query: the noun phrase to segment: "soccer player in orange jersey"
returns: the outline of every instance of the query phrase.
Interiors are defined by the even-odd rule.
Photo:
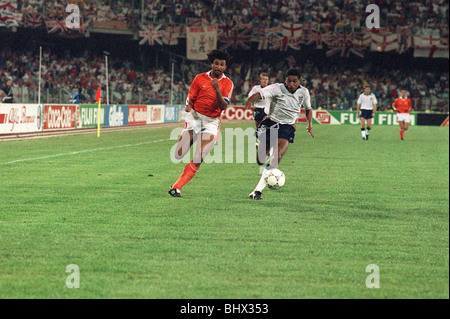
[[[181,197],[181,190],[195,175],[204,159],[212,149],[216,135],[218,131],[220,123],[220,118],[222,111],[226,109],[230,101],[234,86],[232,81],[224,75],[230,57],[226,51],[214,50],[207,56],[212,68],[209,72],[197,75],[191,85],[186,103],[186,114],[185,126],[175,148],[175,159],[182,159],[187,153],[193,144],[197,139],[197,147],[193,159],[184,169],[180,177],[170,188],[169,193],[172,197]]]
[[[408,98],[407,97],[407,92],[404,88],[401,91],[401,97],[396,99],[392,106],[395,112],[397,112],[397,120],[400,126],[400,134],[401,140],[404,140],[404,133],[408,128],[410,121],[410,114],[409,114],[412,108],[412,104],[410,99]]]

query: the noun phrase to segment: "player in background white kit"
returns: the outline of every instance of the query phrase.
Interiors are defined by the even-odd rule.
[[[374,119],[377,106],[377,100],[375,96],[371,91],[370,85],[366,85],[364,89],[364,93],[359,96],[357,103],[357,116],[361,121],[361,132],[363,140],[368,140],[372,124],[372,117]],[[367,128],[366,125],[366,120],[367,122]]]
[[[254,108],[253,115],[255,123],[257,128],[259,124],[267,115],[269,111],[270,106],[270,102],[269,98],[264,100],[259,100],[257,101],[253,104]],[[260,76],[260,85],[255,85],[250,91],[248,95],[249,98],[253,95],[259,92],[261,89],[266,87],[269,83],[269,77],[268,73],[261,73]]]
[[[271,169],[276,168],[289,147],[289,144],[294,142],[295,134],[296,129],[294,125],[300,114],[302,107],[306,109],[306,117],[308,121],[307,130],[312,137],[314,137],[312,130],[312,111],[310,99],[310,95],[308,89],[300,85],[301,77],[301,72],[295,69],[291,69],[287,71],[285,83],[278,83],[267,86],[249,98],[245,104],[246,108],[250,108],[252,103],[261,99],[265,100],[267,99],[271,100],[270,110],[268,116],[259,124],[257,134],[259,142],[257,160],[259,165],[263,165],[268,159],[268,155],[272,147],[274,151],[274,155],[270,162],[265,168],[260,180],[254,191],[248,197],[257,200],[262,199],[262,192],[266,185],[264,179],[264,175]]]

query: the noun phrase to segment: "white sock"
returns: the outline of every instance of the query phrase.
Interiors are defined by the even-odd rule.
[[[263,171],[259,182],[254,191],[256,192],[257,191],[262,192],[264,189],[266,185],[264,178],[264,174],[270,170],[272,168],[265,167]]]
[[[361,132],[363,138],[365,139],[366,137],[366,132],[367,131],[363,130]]]

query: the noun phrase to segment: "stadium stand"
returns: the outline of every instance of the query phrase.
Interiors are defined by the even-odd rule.
[[[406,87],[411,95],[415,110],[448,112],[448,72],[435,67],[428,72],[426,67],[410,69],[377,64],[369,51],[360,64],[344,66],[327,62],[328,54],[318,59],[309,59],[317,53],[308,49],[295,52],[295,59],[291,51],[281,52],[278,60],[267,61],[264,57],[267,51],[258,51],[253,44],[250,61],[241,48],[227,48],[232,51],[237,49],[237,57],[229,68],[229,75],[236,85],[232,102],[242,105],[250,88],[255,84],[260,72],[269,72],[272,84],[281,80],[283,71],[294,65],[301,70],[312,95],[312,101],[315,108],[354,109],[356,98],[364,85],[370,83],[381,104],[381,109],[388,108],[392,100],[397,97],[399,87]],[[90,26],[115,30],[122,27],[136,32],[142,24],[159,23],[181,26],[200,24],[206,21],[220,25],[231,23],[242,28],[261,29],[273,27],[285,23],[320,24],[324,32],[341,28],[360,29],[364,22],[364,7],[369,2],[348,0],[329,1],[325,0],[308,1],[280,0],[273,1],[245,0],[239,3],[230,0],[174,1],[156,0],[152,1],[92,0],[71,0],[80,6],[84,18],[90,19]],[[87,102],[92,102],[97,86],[105,84],[105,69],[103,56],[95,51],[95,40],[80,37],[84,39],[82,53],[72,50],[55,50],[47,46],[44,51],[43,78],[43,99],[47,102],[67,102],[73,93],[80,89]],[[152,61],[142,64],[142,58],[134,56],[125,57],[113,51],[110,62],[111,74],[110,86],[112,103],[168,103],[170,99],[171,72],[169,62],[159,63]],[[448,20],[449,6],[447,1],[431,1],[379,0],[372,2],[381,6],[382,25],[389,25],[392,30],[411,30],[412,35],[436,37],[448,46]],[[14,48],[11,44],[0,50],[0,82],[4,83],[8,78],[12,78],[16,101],[35,101],[37,92],[38,55],[36,45],[25,48]],[[10,4],[19,15],[3,20],[8,33],[11,29],[11,19],[22,20],[17,26],[24,27],[20,36],[33,37],[26,33],[45,29],[45,21],[53,19],[64,19],[67,15],[65,9],[66,1],[58,0],[46,1],[30,0],[14,1],[0,0],[0,6]],[[183,59],[176,63],[173,92],[176,96],[173,103],[182,103],[194,75],[203,70],[202,65]],[[55,47],[59,44],[47,26],[48,37],[38,34]],[[182,54],[185,45],[182,41],[170,51]],[[136,48],[137,44],[134,49],[142,55],[148,54],[151,50]],[[410,54],[403,59],[413,61]]]

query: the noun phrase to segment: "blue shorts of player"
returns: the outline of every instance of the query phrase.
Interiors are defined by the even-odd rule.
[[[372,113],[373,115],[373,110],[361,110],[360,115],[361,118],[370,119],[372,119],[373,118]]]
[[[261,122],[266,115],[267,117],[267,115],[264,110],[264,108],[255,108],[253,112],[253,116],[255,121],[257,122]]]
[[[279,124],[273,121],[266,117],[258,126],[257,137],[260,141],[266,142],[264,143],[271,145],[275,142],[270,140],[271,135],[275,137],[285,139],[290,143],[294,143],[295,133],[296,129],[294,125],[286,124]],[[263,138],[265,135],[265,139]]]

